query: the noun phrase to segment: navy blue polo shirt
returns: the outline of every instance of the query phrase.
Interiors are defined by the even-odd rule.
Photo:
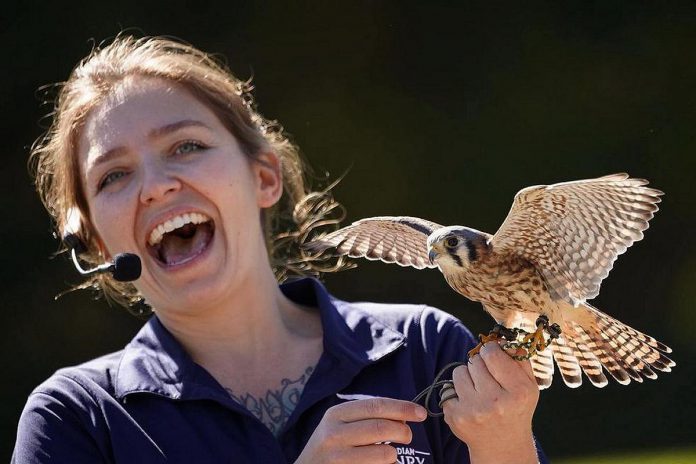
[[[315,279],[302,279],[281,286],[282,291],[296,303],[319,308],[324,334],[324,352],[304,388],[300,401],[277,438],[255,417],[232,399],[223,387],[203,368],[194,362],[156,317],[152,317],[125,349],[75,367],[61,369],[32,392],[20,419],[13,463],[61,462],[66,463],[292,463],[299,455],[327,409],[357,395],[380,396],[410,400],[430,383],[442,366],[462,359],[475,343],[470,332],[457,320],[443,312],[426,306],[344,302],[333,297]],[[468,463],[468,451],[440,418],[430,418],[422,423],[412,423],[413,440],[409,445],[396,446],[400,463]],[[540,461],[547,462],[540,450]]]

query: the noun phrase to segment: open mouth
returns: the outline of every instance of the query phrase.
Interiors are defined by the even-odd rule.
[[[211,218],[199,213],[187,213],[170,219],[154,228],[148,239],[147,248],[150,255],[165,266],[174,266],[183,264],[195,258],[204,252],[211,242],[214,235],[214,223]]]

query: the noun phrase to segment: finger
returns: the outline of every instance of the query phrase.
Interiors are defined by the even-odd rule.
[[[457,397],[441,403],[441,407],[445,415],[451,415],[451,411],[454,409],[458,410],[462,408],[463,405],[470,405],[472,401],[476,401],[476,392],[473,381],[471,378],[468,365],[461,365],[452,370],[452,383],[456,393]]]
[[[509,391],[521,382],[527,380],[522,368],[520,366],[520,362],[513,359],[502,349],[498,343],[487,343],[481,350],[480,355],[486,367],[491,375],[504,389]]]
[[[452,379],[457,395],[461,397],[465,397],[469,396],[475,392],[474,384],[470,374],[468,365],[459,366],[452,371]]]
[[[409,426],[403,422],[399,421],[384,419],[366,419],[353,422],[345,423],[340,429],[342,442],[349,446],[361,446],[384,442],[407,444],[411,442],[412,438],[412,432]]]
[[[528,378],[536,383],[536,380],[531,362],[527,359],[528,360],[520,360],[522,361],[515,360],[517,365],[522,367],[524,371]],[[518,348],[514,350],[507,350],[503,349],[503,351],[510,355],[525,356],[527,353],[524,348]],[[500,342],[501,349],[502,349],[502,345],[506,342]]]
[[[476,391],[467,366],[462,365],[455,368],[452,373],[452,387],[457,395],[452,397],[451,390],[445,391],[441,391],[441,399],[440,406],[447,417],[452,414],[452,409],[461,409],[463,404],[469,404],[475,397]],[[447,398],[446,402],[441,400]]]
[[[494,379],[500,384],[502,388],[508,391],[512,391],[532,381],[536,383],[529,361],[518,361],[513,359],[502,349],[498,343],[487,343],[482,349],[480,355],[483,360],[486,367]],[[528,367],[529,373],[525,372]]]
[[[485,394],[491,392],[491,390],[502,389],[502,387],[489,371],[483,357],[480,355],[471,359],[468,365],[468,370],[472,380],[475,390],[480,394]]]
[[[410,421],[419,422],[423,420],[427,417],[427,412],[423,407],[409,401],[381,397],[379,398],[361,399],[340,404],[329,409],[332,415],[344,422],[352,422],[367,419],[377,418],[404,421]]]
[[[335,462],[350,464],[360,463],[381,464],[391,464],[397,462],[398,456],[395,448],[386,444],[373,444],[365,446],[361,446],[347,449],[341,458]]]

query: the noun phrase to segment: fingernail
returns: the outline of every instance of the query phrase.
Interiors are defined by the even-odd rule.
[[[427,411],[422,407],[417,405],[415,409],[415,413],[416,417],[420,420],[424,420],[427,416]]]

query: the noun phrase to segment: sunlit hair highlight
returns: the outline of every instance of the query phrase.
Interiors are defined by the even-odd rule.
[[[279,203],[263,213],[263,223],[270,260],[277,278],[281,281],[292,275],[317,275],[321,272],[338,270],[348,266],[343,259],[311,256],[301,247],[302,243],[316,234],[318,229],[334,229],[345,216],[344,208],[332,198],[330,187],[312,193],[307,187],[304,164],[297,149],[277,122],[265,119],[256,109],[250,81],[239,80],[216,58],[180,41],[156,37],[135,38],[130,36],[119,36],[107,45],[97,47],[77,65],[66,82],[57,85],[58,93],[54,103],[51,127],[33,146],[30,162],[39,195],[54,221],[59,236],[68,232],[68,216],[78,211],[80,216],[79,235],[89,250],[81,257],[89,263],[102,263],[105,258],[99,254],[98,237],[89,220],[90,212],[81,186],[77,152],[80,132],[91,111],[102,103],[116,86],[126,78],[149,77],[169,80],[182,86],[213,111],[223,124],[236,138],[245,155],[253,160],[263,152],[273,151],[281,159],[284,193]],[[76,288],[91,287],[102,290],[107,298],[128,306],[137,305],[142,300],[133,284],[117,282],[106,273],[84,283]]]

